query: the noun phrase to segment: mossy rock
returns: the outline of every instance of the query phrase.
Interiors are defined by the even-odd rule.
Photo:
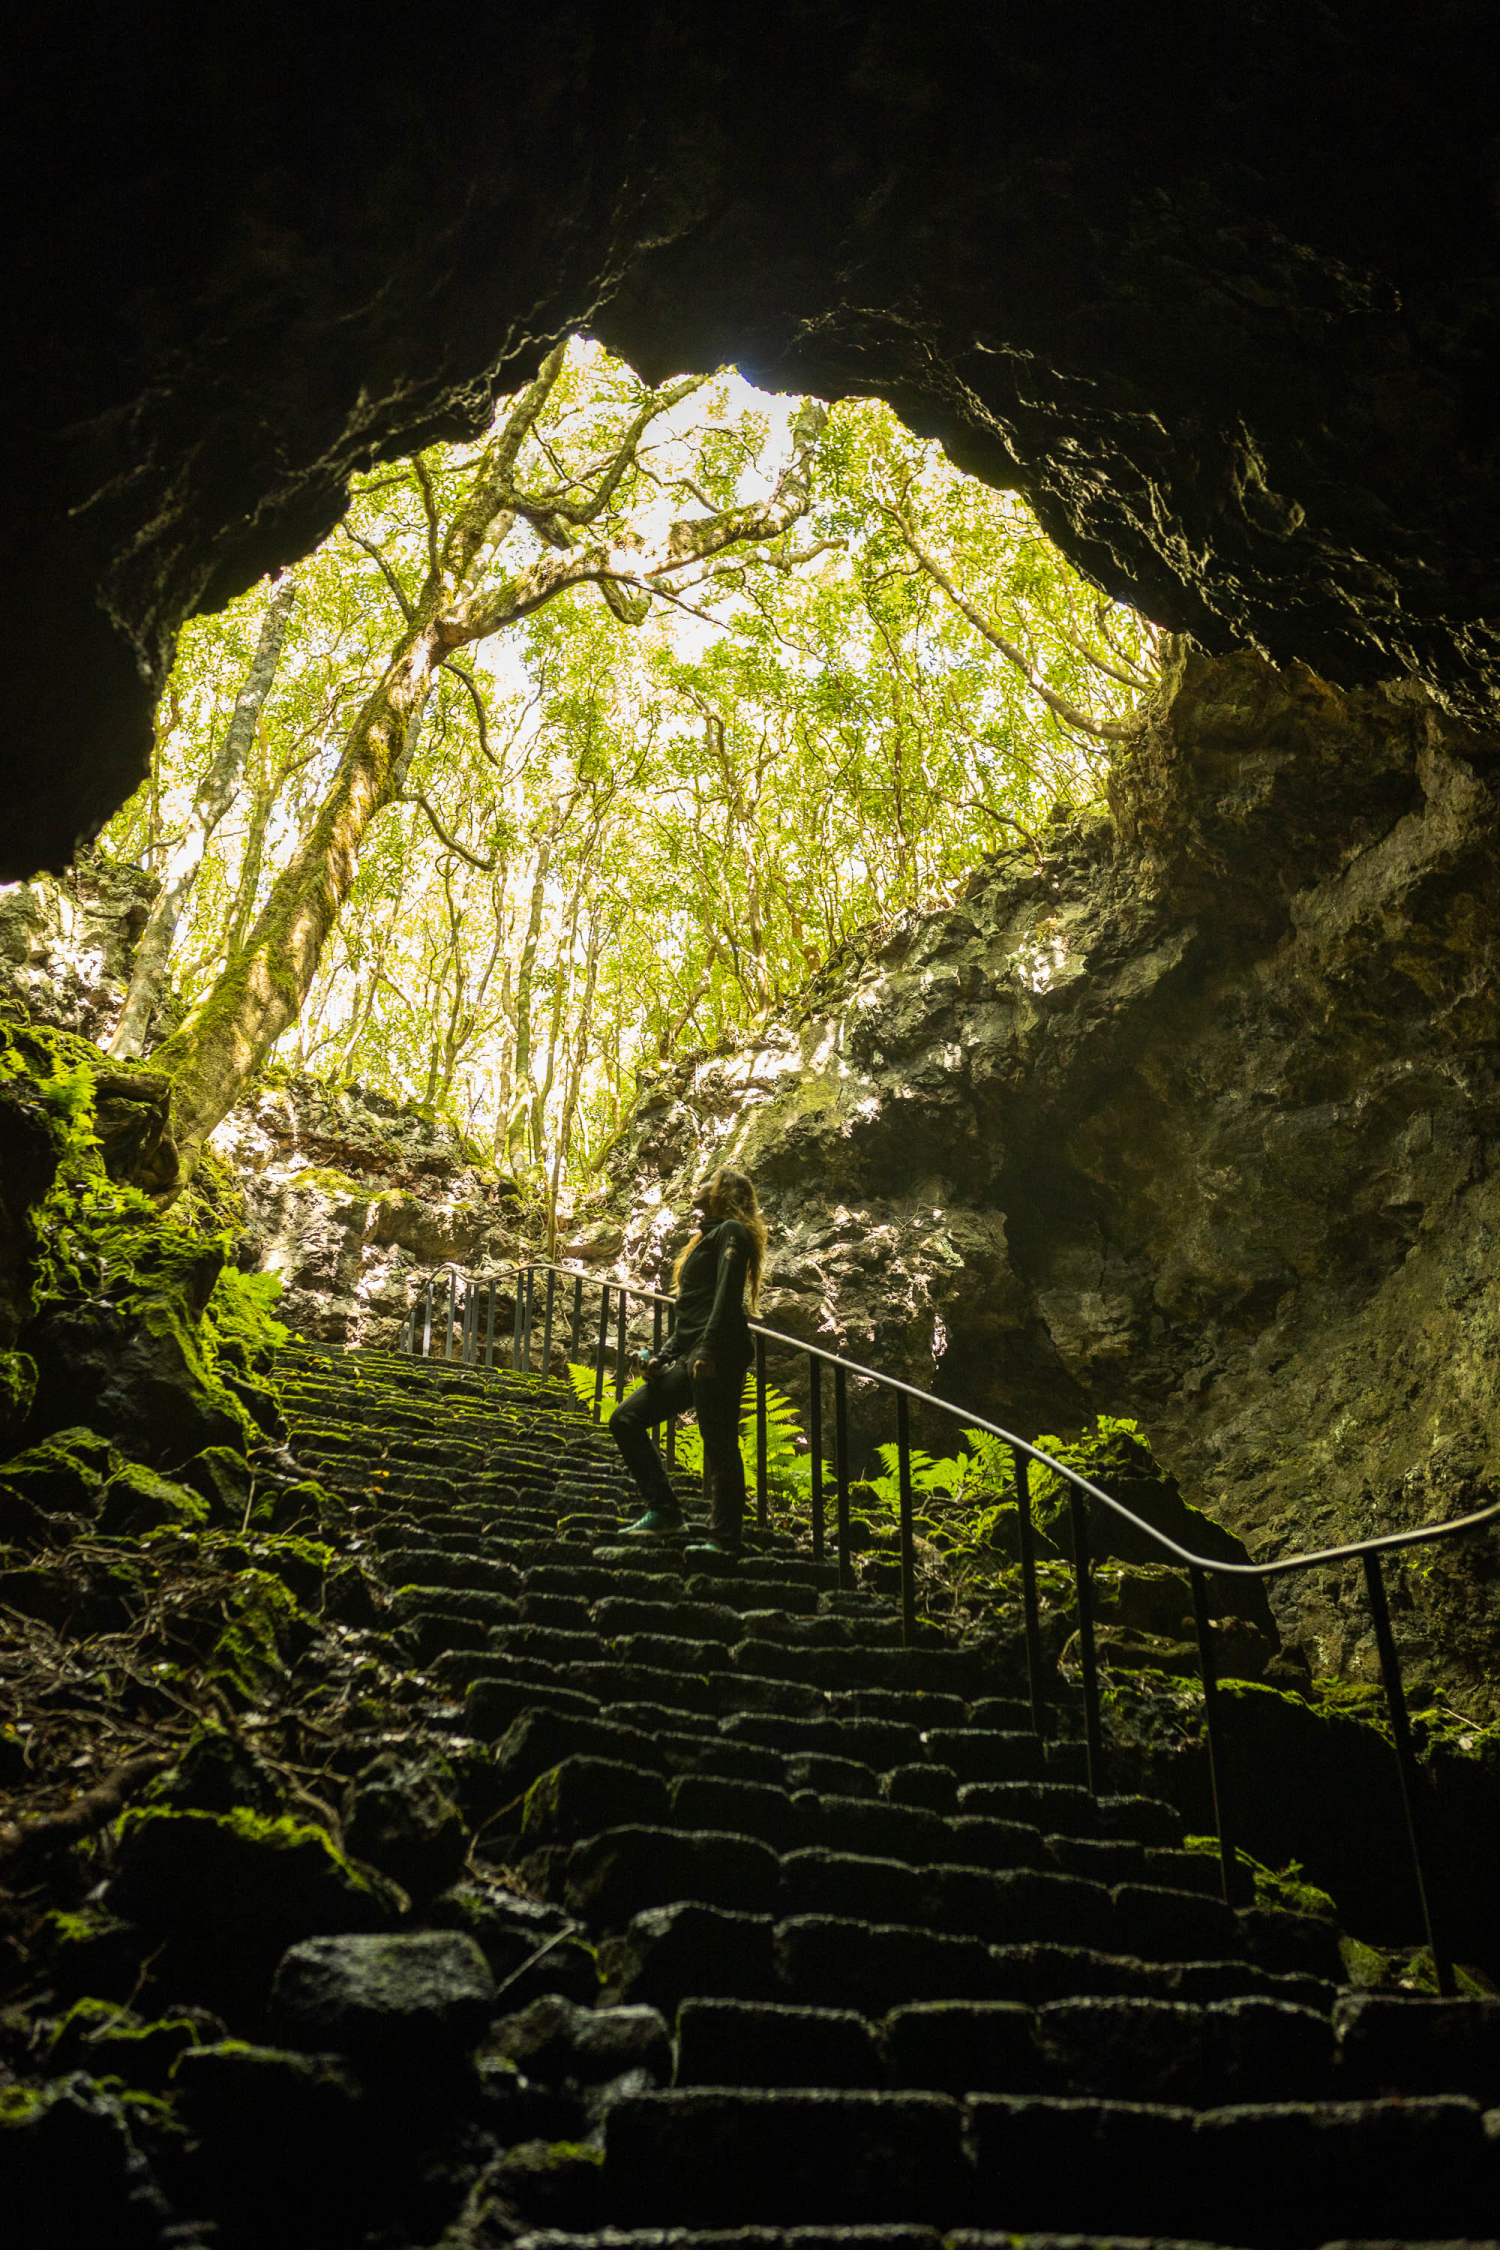
[[[87,1996],[75,2003],[55,2028],[47,2054],[48,2069],[58,2073],[80,2068],[96,2078],[116,2077],[128,2087],[154,2092],[164,2092],[177,2059],[188,2047],[202,2043],[204,2022],[185,2016],[170,2016],[149,2024],[128,2007]]]
[[[215,1523],[240,1525],[251,1497],[252,1474],[248,1460],[241,1451],[231,1446],[214,1446],[205,1449],[183,1464],[178,1473],[178,1481],[192,1488],[208,1505],[209,1519]]]
[[[75,1910],[54,1909],[45,1916],[40,1935],[40,1950],[48,1962],[54,1993],[65,2003],[89,1995],[103,1995],[123,2002],[129,1999],[138,1985],[146,1942],[140,1930],[120,1916],[95,1903]]]
[[[121,1821],[118,1860],[105,1899],[110,1909],[138,1925],[161,1950],[152,1963],[153,1988],[166,2000],[211,2006],[233,2023],[263,2006],[276,1963],[291,1944],[315,1935],[376,1930],[390,1917],[387,1899],[337,1850],[322,1830],[285,1818],[272,1818],[238,1807],[228,1814],[140,1807]]]
[[[603,2151],[584,2142],[531,2140],[507,2150],[486,2176],[487,2199],[503,2210],[514,2213],[536,2225],[586,2231],[597,2223],[603,2208]]]
[[[169,1526],[187,1529],[200,1529],[209,1517],[208,1503],[187,1485],[172,1481],[140,1463],[120,1462],[103,1492],[98,1528],[108,1538],[134,1536]]]
[[[239,1806],[273,1819],[283,1811],[283,1792],[275,1774],[255,1753],[220,1727],[204,1726],[194,1734],[174,1765],[154,1778],[143,1794],[143,1804],[172,1810],[229,1813]]]
[[[144,2163],[131,2131],[129,2101],[79,2071],[41,2086],[11,2085],[0,2091],[0,2176],[4,2183],[4,2225],[7,2250],[52,2250],[53,2245],[96,2243],[118,2250],[145,2250],[157,2243],[169,2210]]]
[[[23,1426],[29,1414],[36,1388],[37,1374],[35,1362],[24,1351],[0,1351],[0,1446],[8,1446]]]
[[[0,1466],[0,1485],[23,1496],[41,1510],[93,1514],[116,1461],[110,1441],[87,1426],[67,1426]]]

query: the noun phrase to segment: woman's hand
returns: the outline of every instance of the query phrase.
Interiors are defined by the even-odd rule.
[[[696,1358],[692,1369],[693,1379],[712,1379],[717,1373],[716,1362],[713,1355]]]

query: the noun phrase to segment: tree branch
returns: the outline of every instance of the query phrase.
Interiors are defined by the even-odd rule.
[[[410,624],[415,618],[415,607],[403,589],[392,568],[378,548],[355,531],[345,522],[342,527],[347,537],[369,555],[377,564],[401,610],[405,622]]]
[[[475,855],[448,833],[423,791],[406,788],[399,792],[394,801],[415,804],[423,811],[433,831],[444,847],[480,872],[493,873],[496,863],[494,858],[485,859]]]
[[[486,711],[475,681],[451,656],[440,660],[441,667],[460,680],[467,690],[474,706],[481,752],[497,773],[503,770],[490,747]]]
[[[1124,740],[1139,732],[1138,722],[1131,720],[1096,719],[1041,682],[1025,657],[954,583],[935,558],[923,547],[907,517],[897,505],[876,495],[876,504],[894,525],[914,558],[980,634],[1010,662],[1045,706],[1064,724],[1100,739]]]
[[[60,1811],[28,1822],[8,1824],[0,1829],[0,1864],[19,1865],[52,1856],[98,1831],[119,1814],[132,1792],[174,1762],[171,1753],[152,1753],[127,1761]]]

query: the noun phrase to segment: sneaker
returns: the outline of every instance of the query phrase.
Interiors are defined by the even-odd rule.
[[[648,1508],[639,1519],[622,1528],[620,1536],[631,1537],[648,1537],[674,1534],[686,1529],[681,1513],[657,1507]]]
[[[717,1536],[711,1534],[689,1544],[685,1551],[685,1559],[697,1556],[706,1556],[731,1559],[738,1559],[742,1551],[738,1544],[731,1545]]]

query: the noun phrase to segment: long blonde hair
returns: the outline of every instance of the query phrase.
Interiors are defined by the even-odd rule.
[[[751,1310],[757,1310],[767,1247],[767,1230],[761,1215],[753,1182],[744,1172],[728,1167],[720,1167],[711,1181],[711,1194],[723,1207],[722,1215],[736,1219],[745,1229],[749,1237],[749,1288]],[[671,1277],[673,1290],[677,1289],[687,1259],[703,1237],[696,1231],[675,1260]]]

